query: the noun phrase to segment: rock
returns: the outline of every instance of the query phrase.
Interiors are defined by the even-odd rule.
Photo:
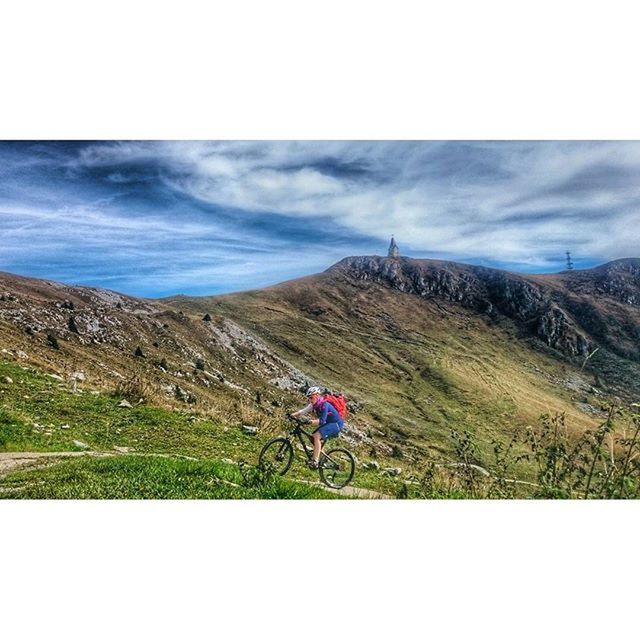
[[[228,458],[222,458],[221,461],[227,464],[236,464],[235,461]]]
[[[576,402],[575,405],[578,409],[587,414],[595,417],[599,417],[603,415],[603,413],[601,410],[587,402]]]
[[[70,376],[71,380],[84,381],[86,380],[86,375],[81,371],[75,371]]]
[[[364,462],[362,466],[363,469],[368,469],[379,470],[380,466],[378,462],[374,461],[367,461],[369,462]]]
[[[72,332],[78,334],[80,333],[74,318],[73,316],[70,316],[68,322],[68,330]]]
[[[398,476],[402,473],[402,469],[400,468],[386,468],[382,470],[385,475],[394,476]]]
[[[174,392],[174,394],[177,400],[184,401],[186,402],[187,399],[189,394],[181,387],[179,385],[175,384],[173,388]]]
[[[49,377],[55,380],[60,381],[64,381],[63,377],[60,376],[56,374],[45,374]]]
[[[19,350],[16,355],[21,359],[28,359],[28,355],[24,352]]]
[[[69,429],[71,428],[69,424],[64,424],[59,427],[62,429]]]
[[[7,376],[5,376],[2,380],[4,383],[9,384],[13,384],[13,380],[11,377]]]
[[[248,425],[242,425],[242,430],[247,434],[252,435],[256,435],[258,432],[258,428],[254,426]]]
[[[120,453],[129,453],[135,450],[131,448],[124,446],[113,446],[114,450]]]
[[[117,407],[122,408],[133,408],[131,404],[125,399],[123,399],[117,406]]]
[[[88,449],[90,448],[89,445],[83,442],[78,440],[74,440],[72,444],[76,447],[82,449]]]

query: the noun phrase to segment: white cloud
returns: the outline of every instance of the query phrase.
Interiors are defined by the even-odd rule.
[[[589,185],[589,175],[600,168],[640,175],[640,145],[632,143],[500,142],[456,144],[438,143],[348,142],[197,142],[119,143],[84,149],[79,161],[92,166],[154,160],[162,166],[164,179],[171,188],[204,202],[244,210],[308,217],[329,216],[351,230],[384,239],[393,234],[414,249],[443,251],[491,258],[490,251],[512,261],[531,255],[546,255],[548,243],[579,241],[581,252],[611,253],[614,243],[603,237],[620,227],[610,222],[629,215],[640,198],[640,179],[603,181]],[[581,231],[574,233],[578,212],[602,211],[601,223],[580,224]],[[635,247],[623,234],[616,245],[628,251]],[[552,223],[542,216],[538,223],[533,217],[552,211],[558,217]],[[526,225],[518,222],[517,215],[532,217]],[[504,223],[499,232],[492,228],[501,219]],[[584,183],[571,186],[584,173]]]
[[[0,228],[4,245],[0,256],[32,255],[34,260],[51,253],[70,265],[73,259],[59,255],[79,247],[96,259],[110,255],[130,266],[136,260],[147,266],[146,278],[158,274],[177,285],[202,274],[248,286],[320,270],[349,253],[349,237],[369,237],[382,254],[392,233],[407,254],[558,268],[568,248],[578,259],[603,260],[639,254],[640,144],[629,142],[518,142],[426,143],[370,142],[168,141],[96,143],[67,154],[52,153],[44,157],[0,160],[4,192],[0,191]],[[277,213],[308,223],[310,235],[323,231],[313,221],[328,218],[345,230],[343,244],[323,244],[321,253],[299,253],[280,220],[276,229],[255,221]],[[181,207],[165,207],[162,200],[138,209],[125,199],[140,179],[151,188],[163,187]],[[65,176],[20,182],[22,175],[57,167],[67,172]],[[236,214],[223,216],[203,213],[201,203],[234,210]],[[248,254],[262,251],[269,259],[253,260]],[[144,202],[146,185],[139,196]]]

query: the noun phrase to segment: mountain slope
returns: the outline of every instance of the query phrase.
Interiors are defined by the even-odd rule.
[[[346,392],[351,409],[347,439],[360,455],[392,456],[419,465],[427,457],[451,457],[451,430],[474,432],[485,453],[491,450],[493,440],[507,441],[516,428],[534,424],[542,413],[566,412],[568,426],[575,434],[594,427],[603,417],[599,404],[614,394],[630,402],[638,391],[640,306],[639,260],[623,260],[590,270],[542,276],[525,276],[486,268],[428,260],[392,259],[371,256],[346,258],[325,272],[260,290],[214,297],[178,297],[162,300],[144,300],[105,291],[0,274],[0,345],[3,357],[79,382],[82,388],[119,389],[133,397],[145,396],[149,403],[206,414],[229,424],[254,424],[264,433],[280,430],[284,414],[304,402],[300,391],[311,382]]]
[[[575,305],[589,306],[592,293],[571,289],[565,282],[589,280],[581,273],[552,276],[525,276],[484,268],[426,260],[392,259],[374,257],[348,257],[322,274],[284,283],[267,289],[206,299],[180,298],[170,302],[189,313],[211,309],[242,324],[261,337],[282,356],[322,384],[343,390],[363,406],[354,416],[372,429],[382,429],[388,441],[406,455],[419,455],[427,449],[446,452],[450,428],[474,430],[488,446],[491,437],[506,438],[515,426],[531,424],[544,412],[564,411],[572,428],[577,431],[592,427],[601,417],[599,402],[612,392],[631,398],[635,388],[633,379],[605,375],[608,362],[622,362],[629,372],[636,371],[637,361],[624,357],[613,332],[622,332],[631,339],[637,326],[637,309],[620,308],[624,303],[607,292],[593,304],[592,316],[612,314],[610,333],[595,333]]]
[[[0,273],[0,357],[9,357],[42,371],[61,376],[64,380],[75,379],[81,387],[99,389],[118,389],[133,396],[146,396],[155,403],[177,408],[188,406],[199,411],[211,411],[228,421],[255,420],[268,422],[270,414],[284,402],[283,386],[304,386],[306,377],[271,352],[269,348],[232,321],[216,315],[190,317],[158,301],[138,299],[103,290],[70,286]],[[263,406],[258,415],[254,415],[254,404]],[[277,387],[270,380],[283,382]]]

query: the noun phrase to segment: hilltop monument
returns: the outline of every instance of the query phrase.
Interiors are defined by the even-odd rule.
[[[392,236],[388,251],[388,257],[393,258],[399,258],[400,256],[399,249],[395,241],[394,236]]]

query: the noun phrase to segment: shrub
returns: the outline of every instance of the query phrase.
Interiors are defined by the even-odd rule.
[[[114,394],[118,396],[123,396],[134,400],[143,399],[148,400],[153,395],[151,384],[139,373],[131,376],[119,382],[115,389]]]

